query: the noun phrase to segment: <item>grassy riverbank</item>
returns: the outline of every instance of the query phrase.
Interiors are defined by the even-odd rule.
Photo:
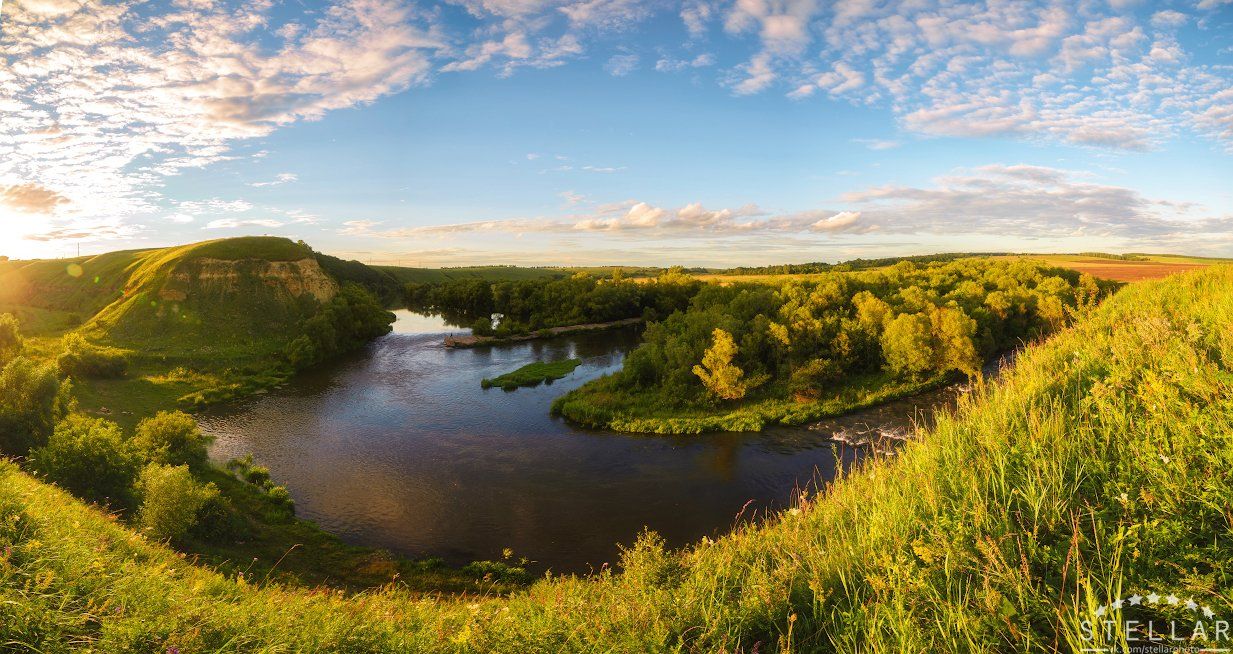
[[[318,651],[342,652],[781,651],[1052,651],[1111,645],[1080,640],[1079,622],[1115,597],[1153,592],[1190,598],[1226,617],[1233,608],[1233,549],[1227,505],[1233,486],[1233,266],[1127,287],[1078,325],[1026,350],[998,381],[970,395],[957,411],[893,458],[868,463],[790,512],[678,553],[667,551],[651,536],[626,552],[620,574],[546,580],[511,597],[429,601],[395,586],[350,598],[234,577],[195,566],[10,466],[0,467],[0,588],[0,635],[10,646],[32,651],[185,652]],[[1125,608],[1123,616],[1145,620],[1192,616],[1182,607],[1163,604]]]
[[[564,377],[571,373],[582,363],[581,359],[568,359],[550,362],[535,362],[524,366],[516,370],[491,379],[482,379],[481,386],[485,389],[496,386],[508,391],[521,387],[537,386],[542,383],[553,381]]]
[[[730,432],[759,431],[773,425],[798,425],[848,413],[934,389],[959,379],[958,375],[948,373],[917,380],[901,380],[881,372],[855,377],[828,397],[804,402],[795,401],[785,387],[766,388],[734,407],[717,406],[684,408],[663,404],[658,398],[632,393],[620,387],[612,377],[603,378],[557,398],[552,404],[552,412],[584,427],[634,433],[671,434],[695,434],[724,431]]]

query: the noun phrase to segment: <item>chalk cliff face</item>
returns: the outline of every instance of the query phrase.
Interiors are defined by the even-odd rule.
[[[256,259],[230,260],[200,258],[182,262],[169,274],[165,283],[158,293],[160,299],[167,302],[184,302],[192,299],[196,293],[218,298],[230,295],[261,290],[278,297],[293,299],[312,298],[319,302],[327,302],[338,293],[338,285],[321,267],[315,259],[307,258],[296,261],[271,261]]]

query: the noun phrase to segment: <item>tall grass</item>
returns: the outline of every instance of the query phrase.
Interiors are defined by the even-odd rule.
[[[729,536],[671,553],[651,534],[625,551],[623,573],[547,579],[512,597],[446,599],[417,596],[395,586],[351,597],[234,579],[195,567],[7,465],[0,470],[0,638],[14,651],[193,652],[770,652],[774,651],[967,652],[1069,651],[1079,644],[1077,625],[1111,597],[1153,591],[1191,597],[1229,618],[1233,607],[1233,266],[1128,287],[1075,327],[1026,350],[1002,380],[978,391],[895,457],[864,465],[797,508]]]

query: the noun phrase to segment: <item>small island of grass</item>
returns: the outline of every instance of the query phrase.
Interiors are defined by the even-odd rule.
[[[582,363],[581,359],[567,359],[550,362],[537,362],[529,364],[509,373],[504,374],[492,379],[483,379],[480,385],[486,389],[496,386],[511,392],[519,387],[528,387],[562,378],[569,374]]]

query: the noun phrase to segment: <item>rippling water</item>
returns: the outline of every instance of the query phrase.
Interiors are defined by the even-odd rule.
[[[834,476],[837,459],[849,464],[861,453],[830,441],[833,431],[904,427],[954,398],[954,390],[939,391],[807,428],[776,429],[760,434],[713,434],[684,437],[637,436],[579,429],[548,415],[552,398],[619,367],[625,353],[638,343],[638,330],[603,332],[471,350],[453,350],[441,346],[444,333],[466,333],[433,318],[400,311],[394,332],[353,355],[296,378],[288,387],[240,404],[210,411],[199,418],[204,429],[217,437],[210,454],[219,461],[251,452],[294,496],[299,514],[354,543],[385,547],[410,556],[440,556],[453,563],[498,558],[505,547],[555,571],[585,571],[616,560],[618,543],[630,543],[644,526],[659,532],[674,546],[731,529],[738,514],[749,516],[790,503],[795,490]],[[510,392],[480,388],[480,381],[535,361],[579,356],[585,362],[571,375],[552,384]]]

